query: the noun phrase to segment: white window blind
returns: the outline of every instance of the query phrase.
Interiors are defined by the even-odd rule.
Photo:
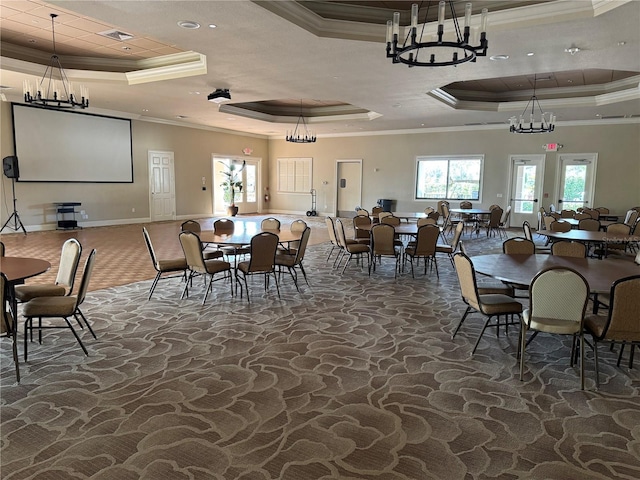
[[[312,187],[312,158],[277,158],[278,179],[278,183],[277,187],[278,193],[309,193]]]

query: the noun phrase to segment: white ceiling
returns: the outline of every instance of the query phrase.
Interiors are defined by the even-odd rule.
[[[485,124],[503,124],[507,128],[509,116],[521,114],[530,91],[519,92],[520,98],[504,99],[494,93],[483,99],[481,91],[474,102],[436,93],[448,84],[512,77],[558,76],[552,87],[538,92],[543,108],[556,114],[559,124],[581,121],[597,122],[612,117],[627,117],[617,121],[637,121],[640,114],[640,1],[567,0],[538,3],[489,14],[489,55],[508,55],[510,59],[496,62],[486,57],[457,67],[415,68],[392,64],[385,56],[385,29],[384,25],[323,19],[296,2],[208,1],[53,1],[3,0],[0,8],[2,48],[0,83],[6,100],[21,102],[23,78],[39,81],[51,51],[50,13],[56,13],[56,47],[69,79],[89,87],[91,104],[88,113],[104,113],[231,130],[275,137],[283,136],[297,119],[297,115],[237,115],[234,108],[208,102],[206,96],[217,88],[229,88],[234,103],[272,102],[295,105],[302,100],[312,106],[348,103],[370,114],[332,115],[307,119],[318,136]],[[637,72],[634,76],[600,85],[561,85],[562,72],[597,71]],[[96,34],[111,29],[133,34],[134,39],[123,43]],[[201,23],[200,29],[188,30],[177,25],[184,19]],[[183,73],[185,64],[191,67],[190,77],[166,79]],[[564,50],[575,45],[582,50],[572,56]],[[150,67],[162,67],[162,75]],[[139,71],[138,76],[122,72]]]

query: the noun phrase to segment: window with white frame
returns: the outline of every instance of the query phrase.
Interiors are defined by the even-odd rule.
[[[277,189],[278,193],[309,193],[312,187],[312,158],[277,158],[278,180]]]
[[[415,196],[416,200],[480,200],[481,196],[483,163],[484,155],[469,155],[467,156],[421,156],[416,158],[416,173]]]

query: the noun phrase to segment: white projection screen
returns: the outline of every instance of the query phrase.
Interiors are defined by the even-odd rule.
[[[126,119],[35,107],[19,104],[12,104],[15,154],[18,158],[19,174],[18,181],[29,182],[80,182],[103,183],[133,183],[133,171],[131,121]]]

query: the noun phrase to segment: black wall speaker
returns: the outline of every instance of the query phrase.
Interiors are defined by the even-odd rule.
[[[8,156],[3,159],[3,169],[4,175],[8,178],[15,178],[15,179],[19,178],[19,174],[18,157],[16,156]]]

